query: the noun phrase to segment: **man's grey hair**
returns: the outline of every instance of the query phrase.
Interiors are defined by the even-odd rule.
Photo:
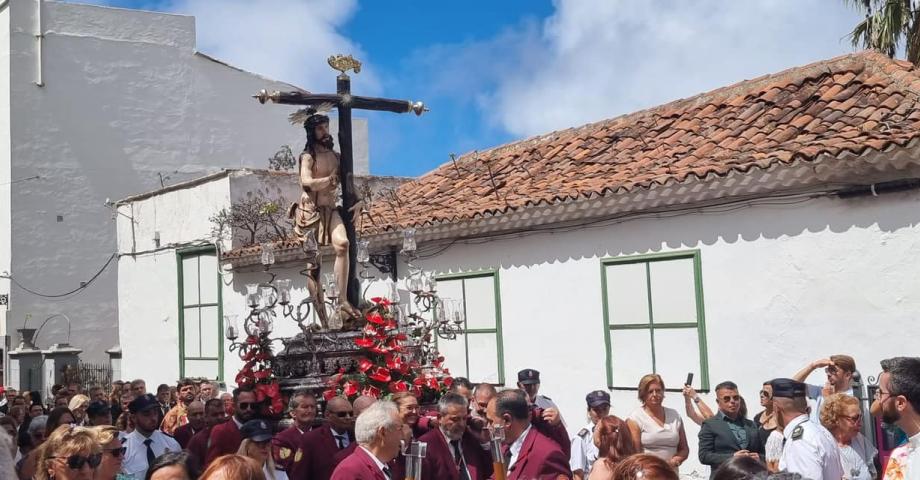
[[[358,417],[355,424],[355,438],[358,443],[362,445],[367,445],[372,444],[381,428],[391,429],[399,425],[400,421],[398,418],[398,408],[394,402],[381,400],[376,402],[365,409]]]
[[[304,397],[310,397],[315,399],[315,395],[310,391],[306,389],[301,389],[295,391],[289,400],[289,404],[288,406],[289,410],[294,410],[299,404],[300,399]]]
[[[48,419],[48,415],[41,415],[32,419],[28,427],[28,431],[29,435],[34,435],[40,432],[44,433]]]
[[[469,406],[468,400],[463,396],[456,393],[450,392],[442,396],[438,403],[438,410],[440,414],[447,414],[447,409],[451,406],[458,406],[465,410],[467,410]]]

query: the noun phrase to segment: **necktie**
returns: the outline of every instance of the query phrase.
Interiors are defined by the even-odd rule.
[[[459,443],[459,440],[452,440],[450,443],[453,451],[454,459],[458,469],[459,475],[459,480],[469,480],[467,469],[465,462],[463,458]]]
[[[511,462],[512,454],[510,447],[506,447],[503,455],[504,459],[504,463],[506,467],[509,467]]]
[[[153,451],[151,445],[154,440],[147,438],[143,443],[145,444],[147,449],[146,453],[148,464],[148,468],[155,463],[156,456]]]
[[[391,476],[390,469],[386,466],[385,465],[382,469],[384,475],[388,480],[392,478]]]
[[[340,435],[333,435],[335,436],[337,445],[340,450],[345,448],[344,441],[344,436]]]

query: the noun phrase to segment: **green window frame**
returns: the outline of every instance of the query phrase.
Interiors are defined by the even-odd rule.
[[[494,336],[495,348],[495,356],[497,379],[487,379],[496,385],[505,385],[504,369],[500,287],[499,274],[494,269],[476,272],[440,275],[436,277],[439,295],[445,295],[446,291],[457,290],[444,288],[452,282],[459,282],[460,298],[446,297],[460,302],[465,313],[476,309],[471,307],[473,298],[467,295],[470,280],[486,278],[492,278],[492,286],[494,309],[494,325],[487,328],[469,328],[470,318],[465,314],[463,328],[457,339],[462,338],[463,346],[463,353],[462,370],[457,368],[457,360],[445,355],[445,364],[451,368],[451,373],[455,376],[465,376],[475,383],[488,380],[484,378],[470,378],[470,339],[482,336]],[[446,340],[437,337],[436,343],[440,350]]]
[[[216,268],[217,255],[214,246],[205,246],[181,249],[176,251],[178,283],[178,298],[179,324],[178,328],[180,377],[185,377],[190,369],[188,363],[198,361],[216,361],[216,372],[207,378],[219,381],[224,381],[224,353],[222,291],[221,277],[216,269],[209,272],[201,267],[201,257],[213,257]],[[203,311],[208,311],[216,306],[216,327],[209,335],[216,340],[216,355],[202,355],[201,352],[204,348],[203,338],[209,333],[203,329],[201,320]],[[194,277],[198,281],[195,289],[188,289],[194,294],[186,299],[186,262],[193,259],[196,271]],[[201,301],[202,287],[208,282],[215,282],[215,301]],[[187,328],[197,328],[198,345],[187,345]],[[186,313],[193,310],[197,313],[197,322]]]
[[[710,387],[705,321],[705,314],[700,250],[674,252],[601,259],[601,275],[603,310],[603,323],[606,352],[606,367],[608,387],[614,390],[637,390],[639,378],[617,378],[615,357],[618,342],[611,337],[622,336],[624,344],[636,345],[624,339],[630,335],[641,336],[643,332],[648,332],[650,360],[653,373],[660,373],[661,362],[656,347],[656,331],[661,339],[690,330],[696,330],[699,365],[694,383],[700,391],[708,391]],[[655,293],[653,285],[657,280],[654,270],[686,264],[689,259],[692,265],[692,291],[694,321],[655,321],[655,305],[668,295],[664,292]],[[625,315],[627,321],[623,321],[616,304],[610,300],[610,268],[629,267],[634,276],[644,268],[644,287],[640,281],[631,283],[645,292],[644,300],[641,294],[633,297],[634,307],[644,302],[648,312],[641,312],[640,316],[647,314],[647,321],[629,321],[633,318]],[[664,382],[670,386],[682,385],[686,377],[672,378],[676,373],[672,367]],[[682,353],[671,351],[670,355],[678,356]],[[669,391],[680,391],[680,388],[668,388]],[[674,341],[670,339],[661,342]]]

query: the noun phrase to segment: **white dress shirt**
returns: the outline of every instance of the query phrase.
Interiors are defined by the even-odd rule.
[[[806,413],[794,418],[785,428],[783,432],[785,443],[779,465],[780,469],[799,474],[806,479],[817,480],[838,480],[844,477],[844,473],[837,444],[831,433],[824,427],[811,421]],[[797,432],[800,427],[801,431]]]
[[[507,467],[509,470],[517,461],[524,442],[532,427],[533,426],[529,425],[521,434],[512,444],[509,448],[511,454],[511,458]]]
[[[147,459],[147,446],[143,443],[148,437],[143,436],[139,431],[135,430],[124,438],[123,444],[126,448],[126,452],[122,464],[123,472],[133,475],[137,478],[144,478],[149,467]],[[159,430],[155,430],[149,437],[152,441],[151,448],[155,456],[159,456],[167,452],[177,452],[182,450],[181,446],[173,439]]]
[[[386,473],[390,470],[384,470],[387,468],[385,464],[378,459],[373,453],[363,446],[359,444],[358,448],[362,449],[373,461],[377,467],[383,473],[386,478],[391,478],[392,471],[390,474]]]

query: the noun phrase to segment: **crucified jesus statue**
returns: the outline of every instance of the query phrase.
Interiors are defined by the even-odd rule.
[[[299,179],[302,191],[299,201],[291,205],[289,216],[293,220],[295,235],[303,241],[311,230],[314,234],[318,246],[331,245],[335,253],[334,274],[337,287],[340,291],[339,304],[341,313],[354,318],[360,318],[360,312],[349,303],[346,293],[349,277],[349,241],[342,217],[342,207],[337,204],[339,183],[339,154],[334,151],[334,140],[329,131],[329,116],[313,112],[304,123],[307,139],[306,146],[299,159]],[[328,328],[322,288],[319,275],[320,267],[319,262],[308,264],[307,288],[312,298],[323,328]],[[361,205],[356,203],[352,210]]]

